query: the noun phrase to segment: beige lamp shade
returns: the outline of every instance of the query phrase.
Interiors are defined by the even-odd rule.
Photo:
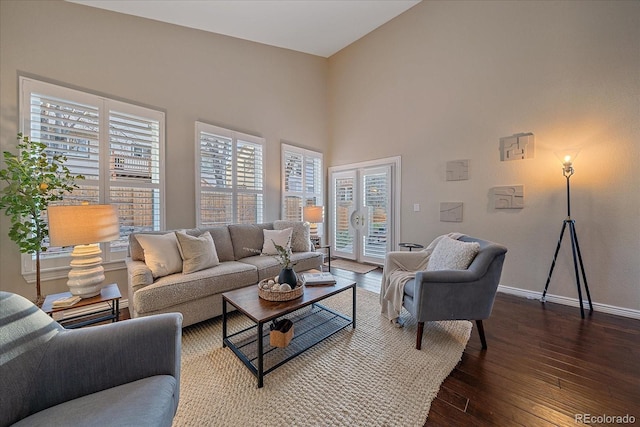
[[[66,205],[64,206],[51,206],[47,209],[49,228],[50,245],[59,247],[77,245],[83,245],[111,241],[119,238],[119,224],[116,206],[110,205]]]
[[[308,221],[310,223],[322,223],[324,218],[324,206],[305,206],[303,209],[303,217],[304,221]]]

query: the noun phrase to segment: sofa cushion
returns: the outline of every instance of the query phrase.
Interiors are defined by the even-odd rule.
[[[178,389],[176,379],[168,375],[157,375],[80,397],[49,408],[34,414],[18,422],[13,426],[110,426],[172,426],[175,406],[174,401],[177,397]]]
[[[213,239],[210,233],[206,232],[197,237],[187,235],[186,233],[177,231],[176,235],[178,242],[178,246],[182,260],[182,273],[187,274],[207,268],[213,267],[219,264],[219,261]]]
[[[217,266],[192,273],[188,275],[174,274],[159,278],[152,284],[136,291],[133,296],[135,311],[140,315],[160,310],[186,302],[257,283],[259,278],[255,267],[245,263],[234,261],[221,263]]]
[[[291,238],[293,229],[292,228],[288,228],[283,230],[263,230],[264,241],[262,249],[262,255],[278,255],[278,252],[275,246],[277,245],[283,247],[281,248],[290,249]]]
[[[277,220],[273,222],[273,228],[276,230],[282,230],[288,228],[293,228],[291,243],[291,248],[293,252],[304,252],[313,250],[310,241],[310,226],[308,222]]]
[[[477,242],[464,242],[444,236],[437,244],[429,258],[426,271],[449,270],[466,270],[473,260],[479,251],[480,247]]]
[[[264,242],[263,229],[269,229],[273,230],[273,224],[269,223],[264,224],[233,224],[228,226],[229,231],[232,241],[235,261],[247,257],[254,256],[262,251],[262,249]]]
[[[150,269],[154,278],[162,277],[174,273],[182,271],[182,259],[178,247],[178,242],[175,233],[171,232],[166,234],[159,235],[149,234],[138,234],[136,238],[142,247],[144,254],[144,261]]]
[[[220,262],[231,261],[235,261],[232,240],[227,226],[221,226],[219,227],[203,228],[198,230],[200,235],[203,232],[209,232],[213,239],[218,257]]]

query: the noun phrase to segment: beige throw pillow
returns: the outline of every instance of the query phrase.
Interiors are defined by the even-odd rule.
[[[309,222],[277,220],[273,222],[275,230],[282,230],[288,228],[293,228],[293,231],[291,241],[291,250],[294,252],[307,252],[312,250],[310,240],[310,227]]]
[[[182,259],[178,247],[176,236],[173,232],[164,235],[146,234],[137,234],[136,238],[143,249],[145,262],[151,271],[154,279],[182,271]]]
[[[478,242],[464,242],[444,236],[436,246],[433,251],[429,259],[427,266],[427,271],[446,270],[466,270],[469,266],[479,251],[480,247]]]
[[[291,238],[293,230],[292,228],[287,228],[283,230],[271,230],[265,229],[263,230],[264,236],[264,241],[262,251],[262,255],[277,255],[278,253],[275,247],[276,244],[285,248],[291,248]]]
[[[218,265],[220,263],[212,236],[208,231],[197,237],[191,236],[183,232],[176,231],[176,235],[178,243],[178,248],[183,261],[182,266],[182,273],[186,274],[198,271]]]

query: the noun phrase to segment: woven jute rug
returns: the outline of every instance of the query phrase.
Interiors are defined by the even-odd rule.
[[[349,326],[266,375],[263,388],[258,389],[256,379],[230,349],[222,347],[221,318],[184,328],[183,339],[180,402],[173,426],[423,426],[431,404],[441,384],[460,360],[471,331],[471,323],[467,321],[427,322],[425,326],[422,350],[415,350],[416,323],[408,317],[404,328],[396,328],[380,315],[379,294],[357,288],[356,330]],[[347,291],[325,300],[325,305],[351,315],[351,292]],[[229,325],[231,331],[250,323],[240,313],[232,313]]]

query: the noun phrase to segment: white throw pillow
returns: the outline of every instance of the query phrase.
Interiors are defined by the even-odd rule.
[[[427,271],[446,270],[463,270],[467,269],[479,251],[480,247],[478,242],[464,242],[444,236],[436,246],[428,260]]]
[[[145,262],[151,271],[154,279],[182,271],[182,262],[175,233],[174,232],[162,235],[146,234],[137,234],[136,238],[143,249],[144,253]]]
[[[182,273],[186,274],[198,271],[215,266],[219,264],[219,260],[213,239],[210,233],[206,232],[196,238],[183,232],[177,231],[176,235],[178,243],[178,248],[183,261],[182,268]]]
[[[262,255],[277,255],[278,253],[275,247],[276,244],[285,248],[290,248],[291,242],[291,237],[293,230],[292,228],[288,228],[283,230],[269,230],[265,229],[263,230],[264,236],[264,241],[262,251]]]

